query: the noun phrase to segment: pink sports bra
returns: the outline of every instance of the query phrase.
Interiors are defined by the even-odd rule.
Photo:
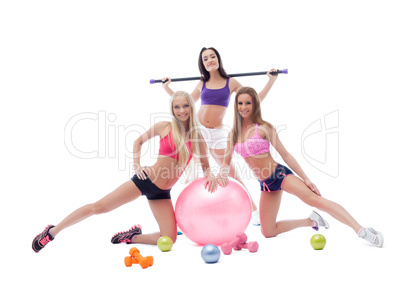
[[[234,147],[234,150],[244,158],[269,152],[270,150],[270,143],[269,141],[262,138],[258,133],[258,123],[256,123],[255,129],[255,133],[253,136],[242,143],[236,143]]]
[[[178,153],[176,149],[176,147],[171,134],[171,128],[169,132],[165,137],[164,137],[160,139],[159,155],[164,155],[174,159],[178,160]],[[186,146],[190,155],[189,160],[188,158],[187,164],[188,164],[192,157],[192,152],[191,141],[187,141],[189,142],[186,142]]]

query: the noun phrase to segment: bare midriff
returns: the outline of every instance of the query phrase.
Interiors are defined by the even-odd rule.
[[[159,189],[166,190],[172,188],[174,184],[178,181],[184,170],[179,168],[177,164],[178,160],[164,155],[159,155],[156,163],[152,166],[147,167],[148,177]]]
[[[269,153],[265,153],[248,157],[244,159],[247,164],[252,171],[255,176],[258,180],[262,181],[268,178],[275,170],[278,164],[272,157],[270,153],[268,152]]]
[[[201,105],[201,106],[198,112],[198,119],[201,124],[207,128],[221,128],[223,125],[223,119],[225,115],[227,108],[223,106],[215,105]]]

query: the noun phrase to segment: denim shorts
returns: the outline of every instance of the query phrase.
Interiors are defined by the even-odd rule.
[[[171,197],[170,193],[171,189],[165,190],[158,188],[148,177],[144,180],[139,179],[137,175],[135,174],[131,179],[144,196],[146,196],[148,200],[150,200],[171,199]]]
[[[275,170],[268,178],[263,181],[259,181],[260,183],[261,191],[266,191],[270,192],[274,191],[278,191],[282,190],[282,184],[285,179],[288,175],[293,175],[293,173],[290,169],[285,166],[278,164]]]

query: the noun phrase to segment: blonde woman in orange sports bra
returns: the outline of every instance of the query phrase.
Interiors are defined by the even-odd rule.
[[[297,220],[276,221],[283,191],[293,194],[307,204],[329,214],[336,219],[352,228],[358,236],[368,241],[378,247],[383,247],[383,234],[371,228],[366,228],[362,226],[340,205],[321,196],[319,189],[307,176],[293,156],[288,152],[280,140],[274,126],[262,119],[259,97],[254,89],[249,87],[241,87],[237,93],[235,99],[235,113],[233,129],[229,135],[227,153],[217,179],[219,185],[227,186],[231,160],[234,151],[241,155],[259,181],[261,189],[260,208],[261,230],[263,235],[268,238],[301,227],[311,227],[317,230],[321,227],[329,228],[329,224],[316,212],[312,212],[308,218]],[[274,161],[270,153],[270,144],[275,148],[286,163],[299,177],[295,176],[289,168]]]
[[[56,226],[50,225],[46,227],[44,231],[35,237],[32,243],[32,249],[37,253],[54,239],[58,233],[71,226],[78,223],[91,216],[109,212],[144,195],[148,200],[149,205],[158,224],[160,231],[152,234],[142,234],[141,225],[135,225],[128,231],[115,234],[110,241],[114,244],[125,243],[135,243],[156,244],[160,236],[169,236],[175,243],[177,235],[177,228],[174,211],[170,195],[170,191],[173,186],[177,182],[194,153],[205,157],[200,157],[205,177],[205,188],[212,192],[216,189],[216,180],[210,171],[207,155],[207,147],[197,128],[194,103],[189,93],[178,91],[171,98],[171,113],[174,119],[170,122],[165,121],[157,123],[135,141],[133,149],[134,157],[134,168],[136,173],[132,178],[98,201],[81,207],[70,214]],[[160,147],[158,159],[153,166],[145,167],[140,164],[141,146],[155,136],[160,136]],[[75,244],[82,240],[95,237],[90,235],[79,235]]]
[[[201,80],[197,84],[194,90],[191,94],[194,102],[201,100],[201,105],[198,114],[198,119],[201,124],[200,128],[203,136],[208,146],[210,152],[217,164],[221,165],[223,160],[226,147],[227,130],[223,126],[223,119],[230,101],[230,96],[243,86],[235,79],[228,76],[223,66],[219,52],[213,47],[207,48],[203,47],[199,54],[198,65],[201,76]],[[267,73],[268,79],[266,84],[259,94],[261,101],[265,98],[275,82],[278,76],[268,73],[278,69],[272,69]],[[252,220],[254,225],[259,226],[260,222],[257,207],[249,193],[253,211],[253,216]],[[169,80],[162,85],[168,95],[173,95],[174,91],[168,86],[171,82],[169,78],[163,78],[162,81]],[[233,164],[230,171],[230,176],[234,178],[244,185],[241,179],[237,174]]]

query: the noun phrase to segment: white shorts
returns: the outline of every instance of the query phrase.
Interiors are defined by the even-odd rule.
[[[227,143],[228,131],[227,131],[223,128],[216,129],[208,128],[202,125],[199,126],[202,135],[209,149],[225,149],[227,145]]]

